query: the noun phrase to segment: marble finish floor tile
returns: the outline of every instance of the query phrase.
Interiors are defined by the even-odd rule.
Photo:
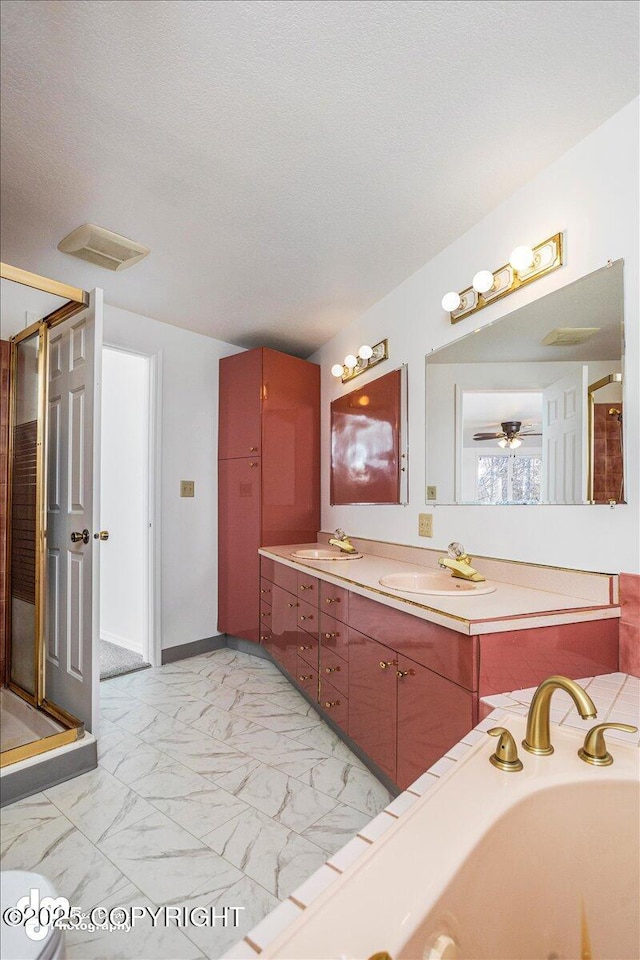
[[[57,806],[74,825],[91,840],[97,843],[120,830],[138,822],[153,812],[153,808],[146,801],[99,765],[95,770],[53,787],[45,791],[45,796]]]
[[[371,818],[379,813],[393,798],[387,789],[371,774],[365,770],[334,758],[327,758],[316,765],[299,779],[324,793],[366,814]]]
[[[299,735],[295,738],[301,743],[314,748],[326,755],[366,770],[365,766],[349,748],[331,729],[327,724],[323,723],[316,727]]]
[[[169,761],[169,765],[142,776],[131,785],[135,791],[198,839],[248,809],[248,803],[181,764]]]
[[[127,785],[144,775],[152,773],[172,762],[170,757],[114,724],[114,731],[98,738],[98,764]]]
[[[236,772],[220,778],[216,781],[217,785],[223,788],[284,826],[299,833],[309,827],[335,807],[335,800],[264,764],[258,764],[255,768],[247,772]]]
[[[261,920],[279,904],[277,898],[245,874],[238,882],[234,884],[213,905],[220,914],[223,907],[243,907],[237,913],[238,926],[232,926],[229,919],[229,925],[225,926],[217,923],[214,928],[189,926],[184,931],[206,957],[216,960],[228,949],[241,939]],[[233,916],[229,911],[229,917]]]
[[[285,898],[324,863],[326,855],[318,846],[293,832],[253,808],[203,838],[204,842],[223,857],[232,863],[279,899]]]
[[[335,853],[355,836],[371,819],[370,815],[355,809],[340,802],[330,811],[300,833],[302,836],[316,844],[329,854]]]
[[[100,844],[100,850],[147,896],[157,905],[175,904],[190,900],[207,903],[223,895],[225,891],[242,877],[242,873],[208,845],[204,844],[159,811],[155,811],[151,815],[109,837]]]

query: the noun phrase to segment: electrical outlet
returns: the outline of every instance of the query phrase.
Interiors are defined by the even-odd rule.
[[[180,496],[182,497],[193,498],[195,494],[194,491],[195,484],[194,481],[186,480],[182,480],[180,483]]]
[[[435,501],[437,498],[437,487],[434,485],[427,485],[426,490],[426,501]]]
[[[433,514],[420,513],[419,516],[419,528],[418,530],[419,536],[433,538]]]

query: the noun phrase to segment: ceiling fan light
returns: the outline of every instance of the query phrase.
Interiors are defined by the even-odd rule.
[[[507,438],[503,438],[498,441],[498,445],[502,448],[504,448],[507,446],[508,442]]]
[[[511,438],[508,442],[511,449],[515,449],[522,445],[522,440],[517,437],[513,437],[515,438]]]

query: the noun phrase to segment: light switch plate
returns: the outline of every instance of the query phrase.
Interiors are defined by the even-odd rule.
[[[195,494],[194,491],[195,486],[195,482],[190,480],[182,480],[180,483],[180,496],[182,497],[193,498]]]
[[[437,498],[437,489],[436,485],[427,485],[426,490],[426,501],[435,501]]]
[[[433,514],[420,513],[419,516],[419,536],[433,538]]]

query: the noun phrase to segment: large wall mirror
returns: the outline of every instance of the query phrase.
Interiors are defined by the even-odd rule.
[[[447,504],[569,504],[625,502],[623,466],[624,445],[623,376],[623,262],[619,260],[426,356],[426,470],[427,502]]]

